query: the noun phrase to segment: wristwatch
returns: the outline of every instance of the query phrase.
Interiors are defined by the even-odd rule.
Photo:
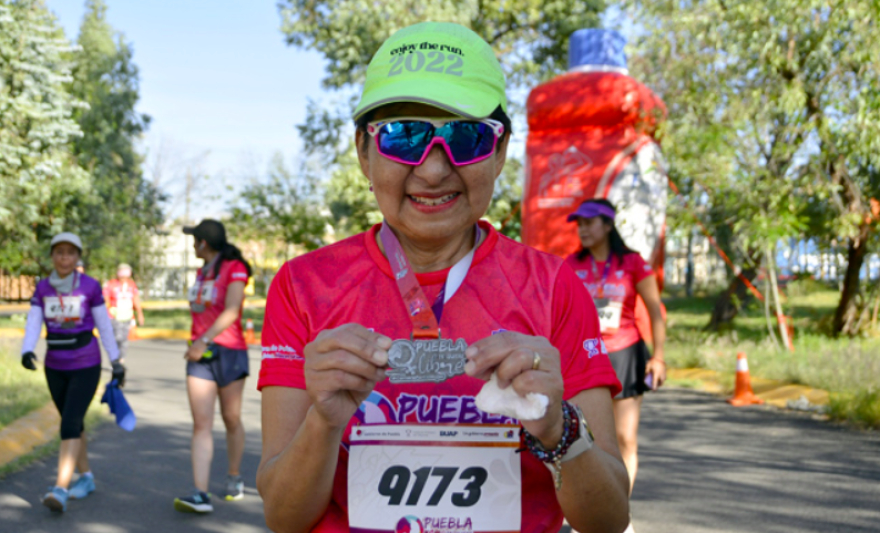
[[[578,438],[574,440],[566,452],[561,459],[562,464],[575,458],[579,455],[591,449],[594,443],[594,438],[592,433],[580,408],[576,405],[572,404],[574,406],[578,421],[579,431]]]
[[[206,346],[211,344],[211,338],[210,340],[207,336],[203,336],[199,339],[206,344]]]

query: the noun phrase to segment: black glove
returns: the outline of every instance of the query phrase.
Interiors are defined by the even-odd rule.
[[[21,363],[23,367],[33,371],[37,370],[36,364],[35,364],[37,360],[37,356],[32,352],[27,352],[22,355]]]
[[[117,361],[111,361],[112,369],[112,379],[116,380],[119,387],[123,387],[125,380],[125,368],[122,364]]]

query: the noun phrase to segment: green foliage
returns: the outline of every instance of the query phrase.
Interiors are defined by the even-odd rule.
[[[71,47],[53,17],[41,2],[34,0],[0,0],[0,269],[14,273],[37,274],[45,268],[48,236],[71,226],[81,214],[75,200],[85,194],[89,184],[89,176],[76,165],[68,150],[69,142],[83,134],[72,116],[77,102],[65,89],[70,79],[71,66],[69,62]]]
[[[0,339],[0,429],[22,416],[47,404],[51,399],[48,390],[45,385],[45,378],[42,372],[35,372],[25,369],[21,366],[19,352],[13,348],[19,348],[11,339]]]
[[[829,249],[842,238],[856,239],[868,213],[868,198],[880,193],[877,170],[880,141],[880,4],[867,0],[825,2],[816,0],[775,0],[767,2],[700,0],[631,1],[632,16],[648,30],[637,45],[638,53],[630,63],[636,76],[646,80],[668,104],[669,119],[663,128],[663,148],[670,165],[670,177],[693,206],[687,210],[674,203],[669,213],[672,226],[691,226],[694,214],[715,229],[726,252],[741,264],[760,256],[755,252],[774,248],[780,239],[813,237],[822,249]],[[876,242],[876,220],[871,238]]]
[[[131,263],[137,272],[149,251],[151,233],[162,221],[161,203],[164,197],[142,175],[143,156],[136,151],[135,143],[149,125],[150,117],[134,112],[139,96],[139,73],[132,59],[132,47],[116,34],[106,20],[106,5],[103,0],[88,0],[78,39],[79,49],[76,54],[70,87],[71,93],[86,104],[75,111],[74,115],[84,134],[73,141],[73,151],[80,165],[91,174],[93,185],[89,195],[79,202],[82,217],[78,229],[89,253],[89,272],[106,276],[112,274],[119,262]]]
[[[307,250],[313,250],[323,245],[328,221],[326,215],[319,210],[316,196],[314,180],[305,173],[297,175],[286,167],[280,154],[276,154],[271,161],[266,179],[253,178],[240,194],[240,203],[233,206],[229,224],[239,236],[255,238],[265,242],[279,244],[286,250],[286,245],[300,245]]]

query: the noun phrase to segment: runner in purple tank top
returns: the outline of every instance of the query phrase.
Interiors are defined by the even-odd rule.
[[[34,352],[44,323],[46,327],[47,350],[44,364],[46,377],[52,398],[61,416],[61,443],[56,484],[42,498],[43,504],[54,512],[65,512],[68,498],[82,499],[95,490],[94,478],[89,467],[83,420],[96,391],[101,371],[101,352],[93,332],[96,326],[113,368],[113,377],[122,387],[126,369],[117,361],[119,354],[100,284],[94,279],[75,270],[82,253],[82,241],[73,233],[61,233],[51,240],[51,257],[54,269],[50,276],[40,281],[31,300],[22,350],[22,366],[35,371],[37,358]],[[76,468],[81,475],[71,487],[71,479]]]

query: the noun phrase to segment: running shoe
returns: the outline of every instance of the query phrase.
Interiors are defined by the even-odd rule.
[[[234,501],[241,500],[244,496],[244,487],[243,478],[240,476],[234,476],[228,475],[226,481],[226,488],[225,501]]]
[[[174,501],[174,509],[181,512],[197,513],[202,514],[212,512],[213,510],[209,494],[196,490],[191,495],[181,498],[176,498]]]
[[[66,511],[66,505],[68,497],[68,492],[65,488],[57,487],[51,487],[47,493],[41,498],[42,504],[51,510],[51,511],[59,513]]]
[[[71,499],[84,499],[96,489],[93,476],[80,476],[71,486],[68,492]]]

